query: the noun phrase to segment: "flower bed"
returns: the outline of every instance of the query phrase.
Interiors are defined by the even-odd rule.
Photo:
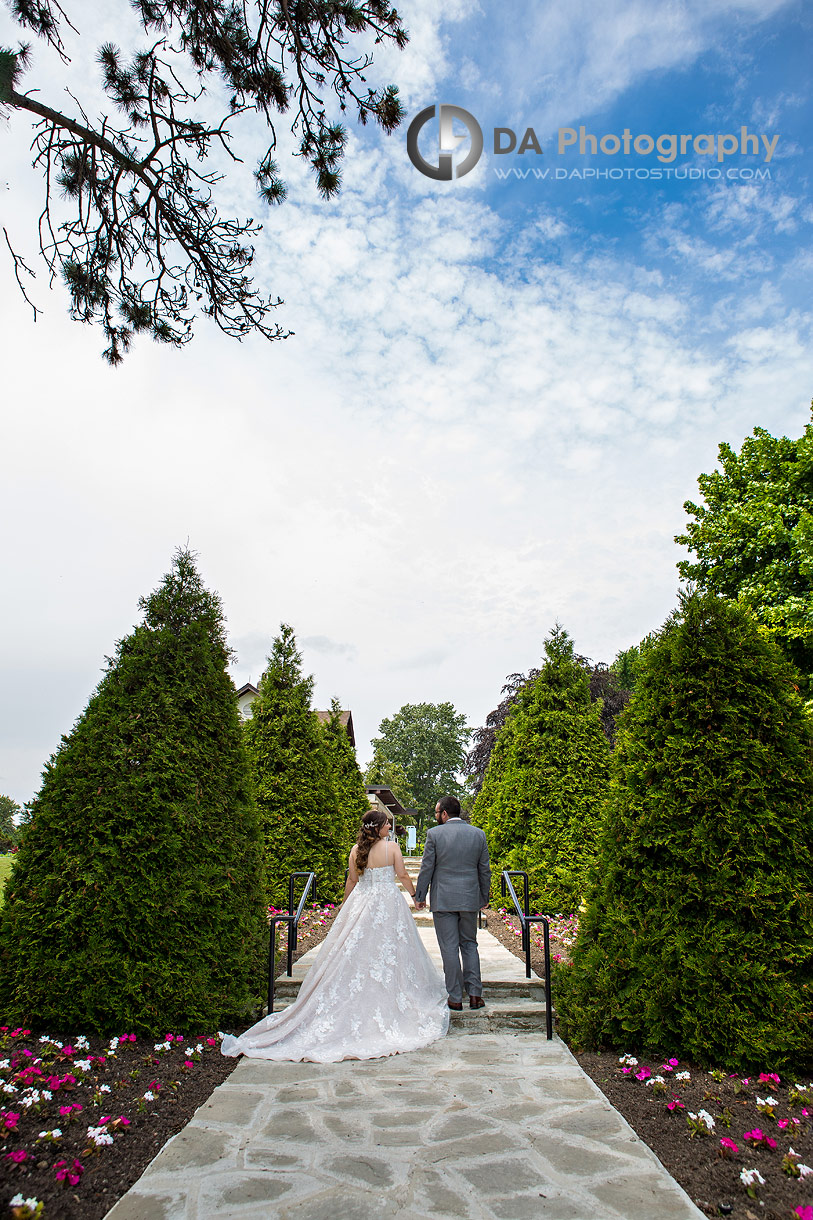
[[[170,1031],[156,1040],[125,1033],[109,1040],[79,1035],[33,1035],[28,1029],[0,1027],[0,1220],[8,1216],[20,1220],[100,1220],[137,1179],[166,1141],[184,1126],[239,1061],[221,1056],[218,1035],[212,1032],[191,1037]],[[307,907],[300,922],[295,960],[324,939],[338,908],[328,905]],[[284,950],[286,931],[280,930],[279,942]]]
[[[729,1215],[747,1220],[755,1215],[766,1220],[813,1220],[813,1082],[763,1071],[748,1077],[727,1074],[720,1070],[705,1071],[671,1057],[661,1062],[607,1054],[578,1054],[578,1061],[696,1203],[709,1216]]]
[[[157,1041],[126,1033],[109,1040],[80,1036],[70,1039],[47,1035],[33,1036],[28,1029],[0,1027],[0,1214],[26,1220],[30,1217],[100,1219],[140,1174],[165,1141],[186,1123],[193,1112],[234,1068],[236,1061],[222,1058],[217,1034],[189,1036],[172,1033]]]

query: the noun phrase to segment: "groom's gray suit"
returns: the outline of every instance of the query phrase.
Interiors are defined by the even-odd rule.
[[[487,842],[484,832],[457,817],[449,817],[447,821],[428,830],[422,863],[416,886],[415,902],[424,902],[430,889],[430,905],[444,968],[446,987],[450,1001],[461,1003],[463,988],[470,997],[482,996],[482,984],[476,938],[478,911],[488,904],[491,874]]]

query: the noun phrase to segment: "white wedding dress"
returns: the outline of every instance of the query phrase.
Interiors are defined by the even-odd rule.
[[[444,980],[426,952],[410,910],[397,884],[393,865],[367,868],[341,907],[330,930],[304,980],[296,1000],[287,1009],[262,1019],[239,1037],[226,1035],[221,1044],[222,1054],[285,1061],[336,1062],[345,1059],[370,1059],[418,1049],[446,1035],[450,1021]]]

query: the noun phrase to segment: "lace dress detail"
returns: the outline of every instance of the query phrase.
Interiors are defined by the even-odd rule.
[[[238,1038],[227,1035],[221,1045],[222,1054],[286,1061],[336,1062],[345,1059],[369,1059],[418,1049],[445,1035],[450,1022],[444,981],[425,950],[411,913],[397,884],[393,865],[366,869],[343,905],[304,980],[296,1000],[283,1011],[262,1019]]]

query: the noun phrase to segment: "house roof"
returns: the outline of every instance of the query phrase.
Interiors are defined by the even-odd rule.
[[[251,682],[246,683],[236,691],[238,697],[249,693],[255,696],[259,696],[259,691],[257,687],[252,684]]]
[[[355,748],[356,744],[352,716],[352,711],[340,711],[339,719],[346,732],[351,744]],[[316,710],[316,714],[321,723],[327,723],[331,717],[331,711]]]
[[[389,787],[381,785],[369,785],[364,789],[368,794],[376,796],[390,813],[395,815],[404,813],[404,809]]]

